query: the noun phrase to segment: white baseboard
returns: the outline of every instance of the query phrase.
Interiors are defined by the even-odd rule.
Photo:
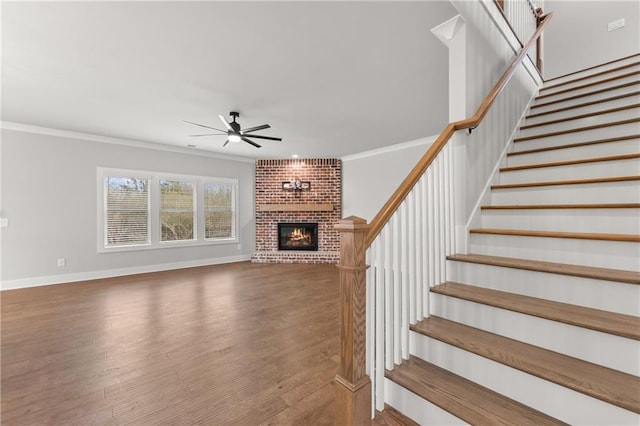
[[[144,273],[165,271],[169,270],[228,263],[246,261],[250,261],[250,255],[239,255],[217,258],[160,264],[104,270],[45,276],[27,278],[11,280],[7,280],[0,282],[0,290],[8,290],[48,285],[91,280]]]

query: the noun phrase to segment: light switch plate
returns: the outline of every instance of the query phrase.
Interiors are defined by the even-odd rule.
[[[0,227],[8,227],[8,219],[6,218],[0,218]]]

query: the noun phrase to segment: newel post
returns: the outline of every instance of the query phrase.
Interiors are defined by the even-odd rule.
[[[365,373],[366,353],[366,263],[366,238],[369,227],[366,220],[353,216],[338,221],[335,229],[341,234],[339,271],[340,313],[340,367],[335,378],[336,400],[336,425],[371,425],[371,380]]]

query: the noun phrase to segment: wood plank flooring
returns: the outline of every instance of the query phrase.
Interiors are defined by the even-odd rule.
[[[335,265],[280,265],[237,263],[2,292],[1,338],[2,425],[59,425],[180,424],[237,425],[334,424],[334,394],[333,381],[338,365],[338,272]],[[389,424],[382,416],[375,424]]]

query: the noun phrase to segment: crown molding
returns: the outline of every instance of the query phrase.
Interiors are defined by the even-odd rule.
[[[0,128],[8,130],[67,138],[84,140],[101,143],[106,143],[141,148],[172,152],[191,155],[208,157],[227,160],[250,163],[255,163],[255,159],[246,157],[208,152],[173,146],[120,138],[97,135],[92,134],[58,129],[13,122],[0,121]]]
[[[392,145],[384,147],[355,154],[344,156],[340,158],[343,162],[348,161],[355,160],[387,153],[396,151],[400,151],[409,148],[424,145],[428,145],[432,144],[439,135],[434,135],[410,141]]]

